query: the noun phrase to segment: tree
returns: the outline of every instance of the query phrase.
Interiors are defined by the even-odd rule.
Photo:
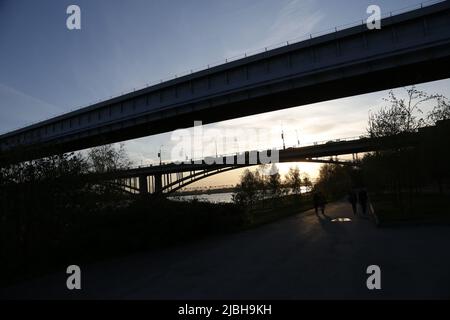
[[[435,125],[438,121],[450,119],[450,105],[449,101],[446,97],[442,96],[441,96],[437,98],[437,106],[435,106],[433,110],[428,114],[427,119],[431,125]]]
[[[333,198],[337,198],[346,194],[352,187],[351,171],[355,169],[337,164],[326,164],[320,167],[319,176],[315,185],[315,189],[320,190],[324,194]]]
[[[129,168],[132,164],[126,153],[125,149],[123,144],[120,144],[118,148],[115,148],[114,145],[105,145],[93,148],[89,150],[88,155],[88,160],[91,168],[94,172],[99,173],[103,173],[116,170],[125,169]]]
[[[298,194],[302,193],[301,192],[301,187],[302,181],[299,168],[296,166],[295,168],[291,167],[285,177],[287,186],[292,189],[293,193]]]
[[[437,181],[441,191],[443,178],[446,174],[448,166],[443,162],[445,152],[449,148],[443,148],[444,141],[448,135],[442,130],[437,131],[433,128],[426,132],[437,132],[420,136],[421,142],[419,147],[414,150],[407,148],[380,151],[365,156],[362,162],[364,180],[371,190],[395,192],[396,196],[407,190],[410,196],[423,187],[431,184],[431,177]],[[438,121],[450,119],[450,102],[445,96],[438,94],[428,94],[413,87],[406,89],[407,94],[406,99],[398,99],[392,91],[386,100],[391,104],[377,113],[369,116],[369,124],[368,131],[372,137],[388,136],[405,132],[415,132],[421,127],[427,125],[432,126],[436,125]],[[426,102],[432,102],[433,109],[427,114],[425,118],[421,117],[421,105]]]
[[[233,197],[233,202],[239,205],[246,206],[252,206],[259,198],[259,188],[261,185],[261,177],[258,171],[253,172],[248,169],[247,168],[241,176],[240,182],[236,187],[236,191]]]
[[[30,183],[48,181],[60,178],[66,178],[77,177],[88,172],[88,166],[87,162],[80,154],[74,153],[66,153],[68,154],[55,155],[35,160],[14,164],[0,168],[0,185],[15,183],[17,184],[26,183]]]
[[[281,177],[275,164],[273,164],[271,170],[271,174],[269,177],[268,184],[268,188],[270,193],[273,198],[275,198],[279,197],[282,193],[282,188]]]
[[[313,184],[308,174],[304,173],[303,176],[303,183],[304,187],[311,189],[313,186]]]
[[[414,86],[409,88],[405,88],[406,92],[406,98],[398,98],[392,90],[389,93],[389,97],[384,99],[389,105],[383,108],[374,114],[369,114],[369,122],[367,131],[371,137],[381,137],[394,135],[402,133],[415,132],[427,122],[419,115],[422,113],[421,106],[424,103],[431,100],[439,100],[443,96],[434,94],[430,95],[423,91],[419,90]]]

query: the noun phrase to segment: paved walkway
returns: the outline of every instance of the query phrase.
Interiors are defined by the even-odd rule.
[[[30,283],[0,291],[0,296],[34,298],[191,299],[292,299],[341,298],[450,298],[450,226],[425,226],[378,229],[370,221],[353,217],[350,206],[345,203],[335,203],[326,208],[331,218],[344,217],[352,218],[351,222],[332,222],[325,218],[320,219],[311,211],[304,213],[250,231],[213,238],[167,250],[137,255],[88,266],[82,266],[82,291],[70,292],[65,288],[66,276],[64,272],[39,279]],[[382,290],[373,292],[366,289],[366,267],[373,264],[380,265],[382,273]]]

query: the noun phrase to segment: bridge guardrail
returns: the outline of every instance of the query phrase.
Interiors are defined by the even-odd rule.
[[[291,145],[286,147],[286,151],[288,149],[301,148],[312,147],[320,145],[324,145],[328,143],[332,143],[347,142],[356,141],[362,139],[369,138],[369,135],[361,135],[357,137],[340,138],[336,139],[331,139],[313,142],[307,142],[310,144],[300,145]],[[211,157],[216,158],[215,154],[201,158],[196,158],[185,160],[179,160],[177,161],[184,162],[197,162],[205,160],[205,158]],[[129,167],[128,169],[137,169],[155,166],[159,166],[159,163],[151,163],[147,165],[137,165]],[[232,157],[243,154],[236,151],[236,153],[222,154],[216,156],[219,158]],[[175,165],[177,160],[170,160],[169,161],[161,164],[162,165]],[[254,151],[259,152],[264,152],[271,149],[260,149],[256,150],[249,150],[244,152],[250,152]],[[282,151],[282,148],[277,148],[278,151]]]

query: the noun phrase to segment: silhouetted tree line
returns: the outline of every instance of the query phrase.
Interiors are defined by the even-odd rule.
[[[320,191],[322,195],[324,195],[328,201],[336,200],[348,194],[353,189],[363,187],[364,184],[362,180],[362,173],[360,169],[355,167],[330,163],[331,164],[325,164],[321,166],[318,177],[314,186],[314,191]]]
[[[390,136],[403,133],[413,133],[426,126],[434,126],[440,121],[450,119],[450,102],[446,97],[440,94],[429,94],[413,86],[405,89],[406,97],[402,98],[397,97],[392,89],[389,93],[387,98],[382,99],[388,104],[376,113],[369,113],[368,133],[372,137],[381,137]],[[427,104],[433,104],[433,109],[423,117],[422,105]]]
[[[388,106],[382,109],[378,113],[370,115],[369,120],[368,133],[373,137],[387,136],[405,133],[419,133],[419,147],[376,152],[367,155],[362,159],[362,164],[365,180],[370,188],[374,191],[383,192],[392,192],[400,195],[405,192],[410,195],[437,188],[440,192],[444,192],[444,184],[449,182],[449,167],[447,163],[450,149],[450,132],[449,128],[450,116],[450,104],[447,98],[438,94],[429,94],[414,87],[406,88],[406,98],[399,98],[391,91],[387,100]],[[426,103],[433,103],[433,109],[427,114],[423,115],[422,106]]]
[[[114,170],[126,168],[131,164],[123,147],[103,146],[91,150],[85,155],[72,153],[59,155],[0,168],[0,285],[11,283],[18,279],[55,268],[61,270],[74,263],[81,264],[90,261],[162,245],[166,245],[187,239],[240,227],[244,224],[243,215],[236,205],[217,205],[195,202],[189,204],[151,198],[135,197],[110,186],[109,184],[85,178],[87,173],[103,173]]]
[[[236,207],[241,210],[244,223],[248,225],[258,225],[271,222],[284,217],[304,211],[312,208],[312,197],[308,192],[302,193],[302,187],[312,188],[312,184],[309,177],[306,173],[301,173],[298,167],[291,168],[285,176],[283,181],[276,165],[272,164],[270,167],[266,166],[261,166],[254,170],[246,169],[242,174],[233,194],[233,201]]]
[[[52,156],[41,159],[0,167],[0,258],[2,262],[0,266],[2,276],[35,268],[42,261],[56,261],[61,251],[66,249],[70,251],[73,246],[67,244],[72,242],[72,237],[78,238],[83,236],[87,214],[93,215],[126,199],[126,195],[102,182],[94,182],[84,179],[88,173],[95,173],[122,168],[129,165],[123,146],[117,148],[110,145],[89,150],[86,156],[79,153],[72,153]]]
[[[359,168],[336,165],[325,165],[321,168],[316,187],[331,197],[343,196],[351,188],[367,187],[370,192],[380,194],[393,194],[399,203],[412,202],[414,197],[425,192],[445,192],[450,177],[448,164],[450,145],[450,104],[447,98],[438,94],[429,94],[414,87],[405,88],[406,92],[405,98],[399,98],[392,90],[386,99],[387,105],[377,112],[370,114],[367,129],[369,135],[374,138],[414,133],[419,133],[419,146],[411,147],[369,153],[364,155],[359,164]],[[423,113],[422,108],[424,104],[433,104],[432,110],[426,114]]]
[[[312,182],[307,174],[302,174],[297,166],[290,169],[283,182],[275,164],[274,163],[266,174],[267,166],[262,166],[253,171],[246,169],[240,177],[240,181],[237,185],[233,197],[233,202],[245,208],[250,208],[254,207],[255,203],[259,202],[265,199],[271,199],[275,201],[284,196],[290,193],[297,195],[301,195],[301,186],[312,188]]]

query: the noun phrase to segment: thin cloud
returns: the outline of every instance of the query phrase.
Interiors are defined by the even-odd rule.
[[[238,56],[246,52],[250,54],[265,48],[279,44],[305,36],[322,28],[318,28],[318,25],[325,19],[326,15],[316,7],[316,3],[312,0],[289,0],[285,5],[280,8],[278,12],[273,15],[273,21],[267,31],[266,35],[258,41],[252,42],[251,47],[228,50],[225,55],[228,57],[233,57]]]
[[[43,120],[43,115],[54,115],[62,112],[62,109],[38,98],[29,95],[12,87],[8,86],[4,84],[0,84],[0,130],[12,130],[19,126],[23,126],[32,122],[35,122],[39,120]],[[10,111],[14,109],[14,113]]]
[[[273,44],[286,41],[294,38],[311,33],[326,16],[319,10],[314,8],[314,1],[308,0],[291,0],[280,10],[270,29],[269,36],[264,40],[268,43],[273,43]]]

